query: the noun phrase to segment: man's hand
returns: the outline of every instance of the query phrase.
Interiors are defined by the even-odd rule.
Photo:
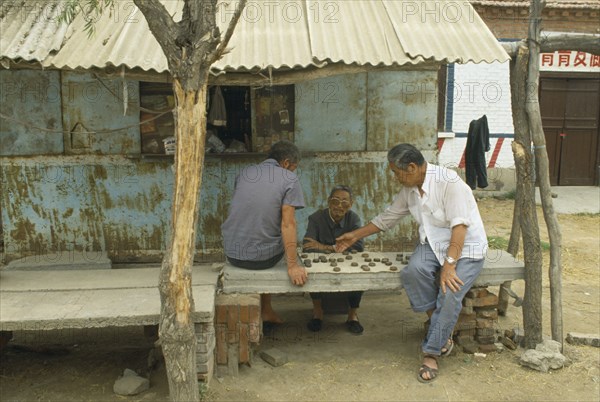
[[[316,250],[323,251],[323,252],[328,250],[331,251],[335,251],[335,248],[332,246],[325,245],[311,238],[304,238],[303,249],[308,250]]]
[[[301,267],[297,264],[292,264],[288,266],[288,274],[292,283],[295,285],[300,286],[304,285],[308,280],[306,269],[303,267]]]
[[[351,247],[354,243],[360,239],[359,237],[354,234],[354,232],[348,232],[337,238],[336,239],[336,243],[335,250],[338,252],[342,252]]]
[[[456,266],[449,264],[445,261],[441,271],[440,278],[440,285],[443,293],[446,294],[446,286],[453,292],[457,292],[461,287],[461,285],[464,285],[463,281],[457,276],[456,271]]]

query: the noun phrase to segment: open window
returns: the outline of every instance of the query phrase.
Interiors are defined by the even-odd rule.
[[[294,141],[295,102],[294,85],[253,88],[246,86],[210,86],[208,91],[207,108],[207,132],[206,151],[212,153],[267,152],[272,144],[283,139]],[[172,110],[176,106],[171,84],[161,83],[140,82],[140,100],[141,142],[142,154],[151,155],[164,155],[169,148],[168,144],[176,131]]]

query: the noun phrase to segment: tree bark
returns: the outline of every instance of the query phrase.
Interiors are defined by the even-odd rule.
[[[600,35],[595,34],[573,33],[548,33],[541,31],[540,48],[540,52],[552,52],[560,50],[572,50],[581,51],[594,54],[600,54]],[[519,47],[526,45],[525,41],[517,41],[515,42],[502,42],[501,45],[505,50],[512,57],[516,56]]]
[[[542,256],[538,223],[535,204],[535,184],[533,162],[533,157],[530,146],[531,140],[525,106],[527,99],[526,81],[528,65],[527,47],[521,47],[515,59],[511,64],[511,91],[514,130],[515,139],[512,145],[517,177],[517,184],[515,206],[515,213],[519,213],[518,218],[523,240],[525,271],[525,291],[523,307],[523,322],[525,334],[525,347],[532,348],[542,341]]]
[[[529,92],[526,107],[530,129],[534,146],[536,177],[539,182],[540,192],[545,221],[547,226],[550,242],[550,265],[549,269],[551,300],[551,320],[552,338],[561,343],[561,351],[563,343],[563,336],[561,266],[561,237],[560,228],[552,200],[549,173],[549,165],[538,97],[539,78],[540,26],[543,3],[539,0],[532,0],[530,11],[530,17],[528,38],[529,46],[529,60],[527,86]]]
[[[217,0],[203,1],[185,0],[181,20],[175,23],[159,0],[134,0],[146,18],[150,29],[165,53],[173,80],[173,88],[176,102],[175,115],[175,135],[177,143],[174,163],[175,167],[172,208],[170,244],[164,257],[159,280],[159,290],[161,298],[161,315],[159,327],[159,336],[164,355],[171,399],[175,401],[198,401],[200,397],[197,378],[196,357],[196,337],[193,317],[195,309],[192,293],[192,269],[199,209],[199,201],[204,159],[206,128],[206,102],[208,78],[210,66],[221,57],[239,19],[247,0],[240,0],[223,39],[216,24],[216,14]]]
[[[185,91],[178,80],[174,80],[174,87],[176,103],[176,136],[178,144],[175,157],[176,168],[172,209],[171,242],[164,259],[160,275],[159,289],[161,297],[161,318],[159,328],[159,335],[165,359],[171,399],[175,401],[195,401],[199,399],[196,364],[196,339],[193,320],[194,306],[192,295],[191,279],[199,204],[199,193],[204,155],[206,112],[205,114],[206,84],[198,91]],[[208,75],[206,69],[205,80]]]

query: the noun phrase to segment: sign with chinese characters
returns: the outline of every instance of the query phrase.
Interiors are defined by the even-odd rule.
[[[595,72],[600,73],[600,55],[596,55],[578,51],[570,51],[557,51],[553,53],[541,53],[540,58],[540,71],[571,72]]]

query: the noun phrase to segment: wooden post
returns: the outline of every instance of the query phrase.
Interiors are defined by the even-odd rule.
[[[561,351],[563,343],[563,336],[561,266],[561,235],[560,228],[552,200],[549,173],[549,165],[538,97],[539,77],[539,61],[541,34],[541,16],[544,3],[540,0],[532,0],[530,10],[529,30],[528,34],[529,60],[527,84],[528,90],[526,108],[530,129],[534,146],[536,177],[539,182],[540,192],[545,221],[547,226],[550,242],[550,265],[549,270],[551,301],[551,322],[552,338],[561,343]]]
[[[528,121],[525,110],[525,104],[527,95],[526,84],[528,53],[528,48],[521,46],[511,64],[511,89],[513,121],[515,132],[515,139],[512,145],[517,176],[517,192],[515,211],[520,211],[518,217],[524,245],[525,279],[525,294],[523,308],[523,316],[526,348],[534,348],[536,344],[542,341],[542,256],[539,238],[539,231],[535,203],[535,184],[533,176],[533,159],[530,144],[531,144]]]

